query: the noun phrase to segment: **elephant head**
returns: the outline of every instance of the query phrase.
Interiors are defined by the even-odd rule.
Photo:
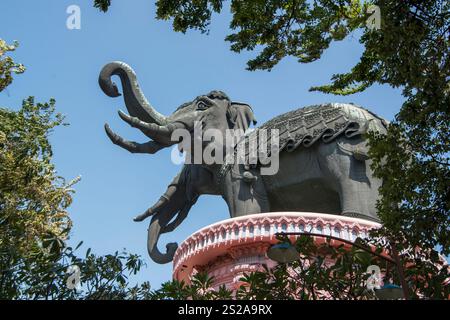
[[[126,140],[113,132],[106,123],[105,127],[106,133],[113,143],[133,153],[146,153],[153,154],[162,149],[181,142],[180,140],[172,141],[172,135],[176,129],[185,129],[189,132],[193,132],[200,122],[202,131],[213,129],[223,131],[230,129],[240,129],[244,131],[248,128],[251,122],[256,123],[251,107],[245,104],[231,101],[226,94],[220,91],[212,91],[178,107],[170,116],[164,116],[154,109],[147,100],[138,85],[135,72],[127,64],[120,62],[113,62],[106,65],[102,70],[99,77],[99,84],[104,93],[111,97],[117,97],[121,95],[116,84],[110,79],[115,75],[121,79],[124,99],[129,115],[119,111],[119,115],[125,122],[138,129],[152,140],[145,143],[140,143]],[[135,221],[141,221],[148,217],[152,216],[148,232],[147,248],[150,256],[156,263],[166,263],[171,261],[177,247],[176,243],[167,244],[166,254],[159,251],[157,245],[160,235],[173,230],[186,218],[190,209],[200,194],[219,194],[214,179],[214,175],[208,168],[201,165],[185,165],[182,170],[174,179],[158,202],[143,214],[135,218]]]
[[[133,127],[137,128],[152,140],[144,144],[125,140],[113,132],[106,123],[105,127],[106,133],[114,143],[134,153],[148,153],[152,154],[166,147],[179,143],[180,140],[172,141],[172,134],[177,129],[185,129],[189,132],[194,132],[195,126],[201,125],[201,132],[211,129],[219,130],[223,132],[227,129],[240,129],[245,131],[251,123],[256,123],[251,107],[247,104],[231,101],[226,94],[220,91],[212,91],[208,94],[199,96],[192,101],[183,104],[179,107],[170,116],[165,116],[156,111],[147,100],[138,85],[135,72],[126,64],[122,62],[113,62],[106,65],[100,72],[99,83],[104,93],[111,97],[116,97],[120,96],[117,86],[110,78],[114,75],[118,75],[122,83],[124,99],[129,115],[119,111],[119,115],[122,119]]]

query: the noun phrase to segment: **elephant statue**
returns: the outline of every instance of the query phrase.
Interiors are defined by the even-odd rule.
[[[236,158],[241,146],[255,145],[273,159],[277,158],[278,166],[276,172],[263,174],[269,164],[250,160],[249,148],[244,148],[243,161],[228,161],[223,157],[221,162],[211,163],[202,162],[186,163],[156,204],[134,219],[140,221],[152,216],[148,232],[147,248],[150,256],[156,263],[167,263],[171,261],[177,247],[176,243],[167,244],[165,254],[158,250],[158,240],[161,234],[174,230],[186,217],[201,194],[221,195],[227,203],[231,217],[275,211],[308,211],[350,216],[377,221],[376,204],[381,181],[374,176],[370,168],[365,133],[369,131],[386,132],[388,122],[367,110],[352,104],[331,103],[301,108],[276,117],[256,129],[251,130],[250,126],[257,123],[252,108],[247,104],[233,101],[222,91],[213,91],[181,105],[169,116],[162,115],[151,106],[140,89],[135,72],[124,62],[113,62],[106,65],[100,73],[99,84],[104,93],[112,98],[120,96],[118,88],[111,78],[116,75],[120,78],[125,102],[128,114],[119,111],[119,116],[131,126],[138,129],[151,140],[143,144],[125,140],[105,125],[106,133],[113,143],[133,153],[155,153],[162,149],[177,144],[183,152],[186,139],[174,139],[174,133],[178,130],[206,132],[212,129],[226,137],[229,130],[238,130],[245,133],[233,148],[231,159]],[[226,140],[214,138],[202,142],[202,146],[220,150],[226,148]],[[271,137],[278,137],[276,148],[269,149],[269,137],[260,136],[261,132],[272,132]]]

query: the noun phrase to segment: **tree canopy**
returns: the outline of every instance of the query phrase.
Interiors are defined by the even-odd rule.
[[[76,254],[81,242],[75,249],[69,246],[68,242],[71,232],[72,223],[67,210],[72,201],[73,190],[72,186],[77,182],[78,177],[69,182],[58,175],[52,160],[52,148],[48,138],[56,127],[63,125],[63,116],[55,111],[55,102],[52,98],[48,103],[36,103],[33,97],[26,98],[17,112],[0,106],[0,299],[133,299],[146,297],[150,291],[149,283],[133,286],[129,284],[128,275],[137,273],[144,264],[138,255],[126,253],[116,253],[97,257],[89,248],[83,258]],[[4,90],[13,80],[12,75],[21,73],[26,69],[5,54],[17,48],[17,43],[11,46],[0,39],[0,91]],[[73,286],[68,285],[72,274],[68,268],[72,266],[78,268],[80,282],[73,280]],[[75,287],[78,282],[80,287]]]
[[[13,81],[12,74],[19,74],[25,72],[25,67],[21,64],[15,63],[14,60],[6,53],[15,51],[18,45],[17,41],[13,45],[9,45],[2,39],[0,39],[0,92],[2,91]]]

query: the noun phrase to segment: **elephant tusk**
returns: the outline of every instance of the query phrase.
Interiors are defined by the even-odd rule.
[[[140,222],[153,215],[154,214],[164,206],[168,201],[168,199],[162,196],[155,205],[148,209],[142,214],[138,216],[136,216],[133,220],[136,222]]]
[[[176,141],[172,141],[171,138],[172,133],[175,129],[179,129],[184,128],[183,124],[179,122],[173,123],[167,125],[161,126],[154,123],[148,123],[140,120],[139,118],[130,116],[119,110],[118,114],[121,119],[126,122],[131,126],[140,130],[147,136],[160,143],[167,145],[172,145],[178,142]]]
[[[138,143],[133,141],[129,141],[124,139],[111,130],[108,124],[105,124],[105,130],[107,135],[114,144],[119,146],[123,148],[132,153],[144,153],[153,154],[160,150],[164,148],[164,146],[156,142],[152,141],[145,143]]]

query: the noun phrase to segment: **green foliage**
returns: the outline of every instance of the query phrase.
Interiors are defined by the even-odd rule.
[[[3,285],[0,291],[0,298],[5,299],[50,300],[100,300],[149,299],[151,295],[150,285],[147,281],[140,285],[131,286],[128,279],[129,276],[138,272],[142,265],[141,259],[135,255],[117,252],[111,255],[99,256],[89,253],[83,258],[78,257],[71,247],[64,247],[57,253],[51,256],[45,254],[33,257],[21,264],[9,269],[9,274],[1,276]],[[80,273],[80,287],[68,287],[70,283],[77,284],[68,278],[73,275],[69,272],[71,266],[78,266]]]
[[[361,40],[366,46],[366,56],[370,55],[371,60],[366,63],[359,62],[357,71],[348,75],[350,80],[368,79],[370,83],[387,83],[394,87],[402,87],[405,101],[385,136],[370,134],[371,156],[374,161],[373,168],[377,176],[383,179],[384,184],[380,191],[382,196],[378,206],[380,218],[383,222],[385,234],[396,235],[399,243],[408,246],[418,246],[431,249],[438,245],[444,254],[450,254],[450,222],[449,217],[450,197],[450,175],[449,166],[450,144],[449,136],[450,128],[450,115],[449,111],[450,99],[450,5],[449,1],[417,2],[410,1],[402,5],[389,1],[379,1],[380,9],[384,12],[382,30],[365,34]]]
[[[185,283],[186,282],[174,280],[166,282],[161,285],[161,288],[151,293],[151,298],[158,300],[228,300],[233,298],[233,292],[222,286],[216,290],[212,286],[214,278],[209,276],[206,272],[200,272],[192,276],[190,285]]]
[[[222,8],[222,0],[211,0],[207,1],[203,0],[182,0],[180,1],[157,1],[157,18],[166,20],[172,18],[174,19],[173,24],[174,30],[185,33],[189,28],[200,30],[203,33],[207,32],[211,17],[213,12],[219,13]]]
[[[342,246],[334,247],[327,242],[317,245],[311,237],[301,236],[296,243],[296,247],[299,253],[299,260],[288,264],[281,264],[272,269],[244,276],[243,281],[247,282],[249,286],[244,286],[237,292],[241,299],[261,299],[265,297],[272,299],[321,300],[326,299],[351,300],[370,299],[375,297],[366,288],[366,281],[369,276],[366,271],[369,266],[374,264],[381,265],[380,259],[355,247],[349,249]]]
[[[24,101],[21,109],[17,113],[3,108],[0,109],[0,255],[0,269],[2,273],[0,285],[20,290],[19,286],[15,281],[14,277],[9,277],[14,270],[25,267],[29,260],[44,255],[51,255],[58,250],[59,244],[67,238],[71,223],[66,210],[72,201],[70,183],[66,184],[62,178],[56,176],[53,164],[51,162],[52,151],[48,139],[49,132],[63,121],[60,114],[54,115],[54,102],[34,104],[34,99],[31,97]],[[60,242],[53,242],[49,239],[58,239]],[[52,247],[46,244],[52,242]]]
[[[107,12],[111,4],[111,0],[94,0],[94,7],[99,9],[100,10],[104,12]]]
[[[222,299],[255,300],[368,300],[377,299],[375,293],[367,288],[367,281],[370,275],[367,271],[369,266],[377,265],[384,276],[384,283],[401,283],[395,264],[389,260],[392,254],[390,246],[386,242],[373,239],[368,240],[356,239],[357,246],[352,247],[332,244],[329,240],[318,245],[310,236],[300,236],[295,243],[296,248],[299,253],[299,259],[289,264],[280,264],[270,270],[266,265],[259,271],[244,275],[240,280],[242,284],[235,293],[224,287],[217,289],[212,288],[213,279],[203,272],[197,273],[192,279],[190,284],[174,281],[164,283],[161,288],[151,294],[151,299],[186,300],[213,300]],[[433,250],[415,250],[404,250],[401,255],[401,264],[405,274],[410,298],[417,299],[446,299],[450,293],[450,287],[447,283],[450,273],[443,259]],[[386,259],[380,258],[377,254],[386,257]]]
[[[338,41],[343,39],[351,32],[363,24],[367,16],[366,12],[367,4],[352,0],[331,1],[283,0],[257,1],[246,1],[232,0],[231,5],[231,10],[233,17],[229,28],[236,31],[225,38],[231,43],[231,49],[236,52],[258,49],[259,53],[256,58],[248,62],[248,70],[265,69],[271,70],[284,56],[294,56],[301,62],[311,62],[317,60],[332,41]],[[208,27],[211,20],[212,13],[219,13],[222,9],[224,1],[220,0],[178,1],[160,0],[156,1],[157,9],[157,18],[167,20],[172,18],[174,30],[184,32],[188,29],[198,29],[202,32],[208,31]]]
[[[12,74],[20,74],[25,71],[25,67],[21,64],[15,63],[13,59],[5,54],[9,52],[13,52],[18,46],[18,42],[16,42],[12,45],[8,45],[4,40],[0,39],[0,92],[2,91],[13,81]]]
[[[138,273],[143,263],[137,255],[116,253],[112,255],[96,256],[88,251],[85,258],[76,257],[73,249],[66,244],[72,224],[67,212],[68,207],[72,201],[72,186],[78,179],[67,183],[57,175],[52,161],[52,149],[48,139],[49,135],[55,127],[62,124],[63,118],[60,114],[55,114],[55,100],[48,103],[34,103],[34,99],[30,97],[24,101],[21,109],[17,112],[0,108],[0,290],[0,299],[138,299],[147,298],[151,289],[148,283],[132,287],[128,283],[128,275]],[[77,291],[67,287],[67,268],[73,265],[80,267],[82,289]]]
[[[127,276],[137,273],[142,266],[142,261],[138,256],[126,253],[97,256],[88,251],[85,258],[78,257],[73,249],[66,244],[72,225],[67,210],[72,201],[72,186],[77,182],[78,178],[67,183],[63,178],[57,175],[52,159],[52,147],[48,139],[54,128],[63,124],[63,116],[55,111],[55,101],[51,100],[47,103],[35,103],[34,98],[28,97],[17,112],[0,107],[0,299],[147,299],[150,294],[150,286],[147,282],[139,286],[131,286]],[[0,82],[3,89],[12,82],[11,73],[23,70],[8,57],[0,61]],[[73,265],[80,267],[81,285],[79,290],[70,289],[67,285],[69,275],[66,270]],[[4,41],[0,39],[1,51],[4,47]],[[9,46],[6,51],[12,51],[15,47]]]
[[[265,69],[270,70],[285,56],[294,56],[302,63],[312,62],[320,58],[324,50],[329,47],[331,42],[341,40],[358,26],[364,19],[364,6],[356,1],[282,1],[276,0],[274,1],[232,1],[231,8],[233,16],[230,26],[232,30],[238,31],[226,37],[227,41],[231,42],[231,50],[238,52],[258,49],[259,53],[257,57],[248,62],[248,70]]]

